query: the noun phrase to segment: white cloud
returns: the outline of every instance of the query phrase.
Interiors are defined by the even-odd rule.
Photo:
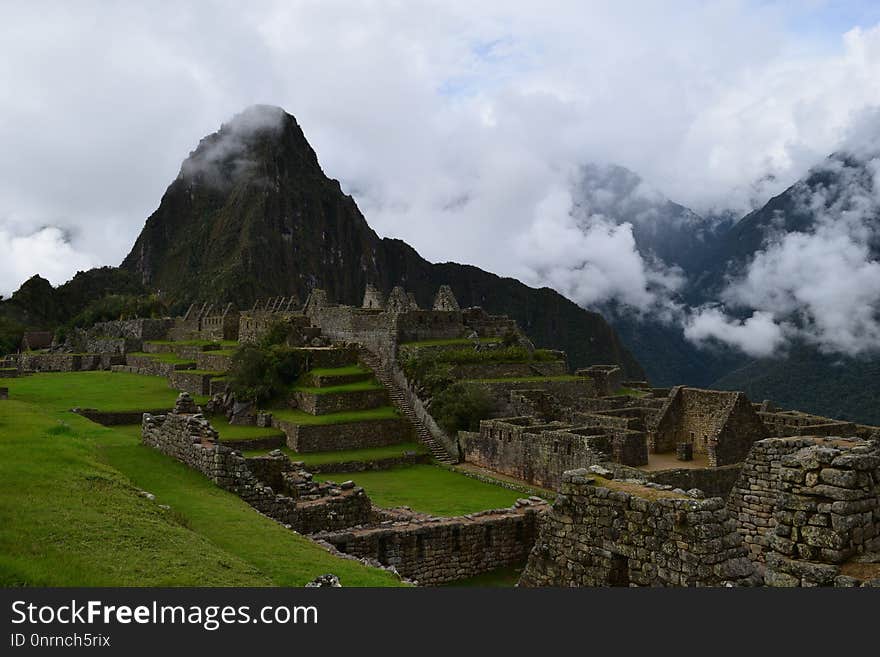
[[[728,317],[715,307],[694,316],[684,334],[697,342],[709,336],[740,347],[750,354],[769,354],[782,345],[782,329],[788,339],[797,338],[813,344],[823,351],[853,355],[880,349],[880,264],[872,251],[880,242],[880,158],[870,157],[863,141],[860,156],[871,158],[860,162],[830,160],[814,171],[828,176],[826,184],[811,188],[801,185],[794,190],[797,214],[811,217],[813,223],[805,230],[773,233],[768,238],[764,248],[750,261],[743,275],[732,280],[722,296],[731,308],[755,310],[751,320],[760,319],[751,326]],[[771,324],[780,330],[772,332]]]
[[[46,227],[30,234],[18,235],[0,223],[0,253],[5,254],[0,260],[0,295],[8,296],[26,279],[35,274],[39,274],[55,285],[65,282],[77,271],[92,268],[98,264],[97,259],[90,255],[77,252],[60,229],[53,227]]]
[[[756,311],[746,320],[739,320],[728,317],[721,309],[711,306],[694,311],[686,321],[684,332],[686,338],[698,344],[714,340],[737,347],[747,354],[756,357],[772,356],[785,342],[783,327],[775,321],[771,313]]]
[[[549,285],[583,306],[594,307],[613,300],[641,312],[660,313],[669,302],[669,296],[684,282],[678,271],[647,260],[637,250],[630,222],[620,224],[601,214],[593,214],[589,208],[580,208],[580,212],[574,213],[572,196],[568,190],[559,188],[554,190],[537,205],[533,222],[527,231],[516,240],[513,255],[527,270],[523,278],[529,282]]]

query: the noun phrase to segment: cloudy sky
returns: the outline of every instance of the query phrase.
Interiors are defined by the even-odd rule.
[[[61,284],[80,268],[120,262],[185,158],[202,137],[254,102],[279,105],[297,117],[328,175],[340,179],[379,234],[406,239],[431,261],[464,261],[535,284],[550,284],[586,304],[619,297],[639,308],[652,304],[651,284],[675,287],[675,273],[649,267],[633,252],[631,232],[600,223],[585,235],[572,227],[570,183],[574,169],[585,163],[616,163],[634,170],[656,191],[705,215],[724,208],[744,213],[789,185],[852,135],[853,125],[880,102],[880,9],[877,2],[770,1],[462,2],[338,2],[326,1],[155,3],[0,1],[0,294],[8,294],[34,272]],[[547,264],[584,260],[591,260],[585,275],[546,276]],[[764,313],[753,318],[757,328],[777,340]]]

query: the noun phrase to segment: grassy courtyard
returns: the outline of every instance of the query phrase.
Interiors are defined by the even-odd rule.
[[[28,402],[11,389],[12,400],[0,402],[0,585],[59,586],[199,586],[301,586],[321,573],[334,572],[346,586],[385,586],[399,584],[390,574],[332,556],[304,538],[257,513],[236,496],[220,489],[196,471],[140,444],[138,428],[105,428],[60,408],[84,403],[70,400],[72,395],[81,400],[75,387],[64,397],[51,385],[44,404],[32,400],[40,395],[30,388]],[[139,494],[144,489],[156,496],[154,501]],[[50,375],[40,375],[13,381],[17,383]],[[83,390],[86,399],[95,391]]]
[[[317,475],[319,479],[340,482],[350,478],[363,487],[376,505],[384,507],[409,506],[414,510],[440,516],[455,516],[482,510],[511,506],[523,494],[502,487],[480,481],[438,466],[428,465],[415,465],[387,470],[352,473],[329,473]]]
[[[341,424],[368,421],[394,419],[400,417],[399,413],[394,407],[385,406],[366,410],[341,412],[322,415],[312,415],[301,410],[285,408],[271,409],[273,416],[277,419],[300,425],[324,425]]]
[[[36,404],[51,410],[68,410],[74,407],[93,408],[103,411],[127,411],[172,408],[179,393],[169,387],[167,378],[141,375],[124,372],[94,371],[95,372],[44,373],[14,378],[0,379],[0,386],[9,388],[11,398]],[[196,397],[197,404],[205,402],[206,398]]]

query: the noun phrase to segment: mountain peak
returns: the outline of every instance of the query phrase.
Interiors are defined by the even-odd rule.
[[[246,108],[221,125],[220,130],[203,138],[182,164],[179,178],[190,183],[202,183],[219,188],[225,188],[242,180],[251,180],[254,174],[265,176],[265,167],[260,166],[275,160],[289,161],[293,158],[310,166],[318,167],[317,157],[309,145],[295,118],[280,107],[269,105],[253,105]]]

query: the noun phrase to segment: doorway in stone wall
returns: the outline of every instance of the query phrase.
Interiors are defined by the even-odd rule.
[[[612,553],[610,561],[610,566],[607,578],[607,585],[611,587],[627,587],[630,585],[629,572],[629,559],[623,555]]]

